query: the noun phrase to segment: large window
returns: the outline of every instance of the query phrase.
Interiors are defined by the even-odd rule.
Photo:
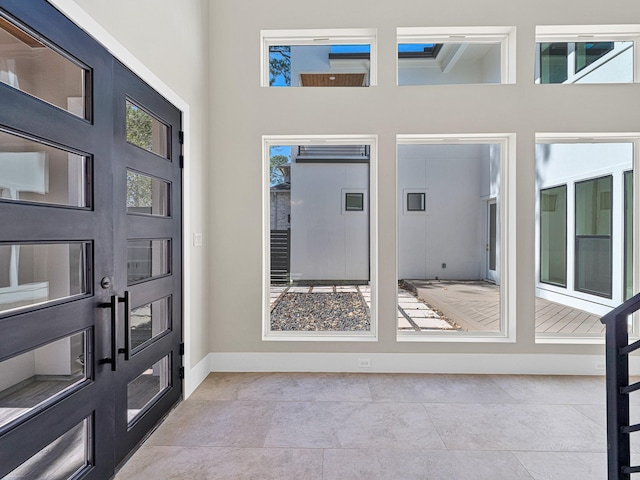
[[[313,137],[265,137],[265,150],[269,157],[264,159],[265,177],[265,301],[264,338],[269,340],[375,338],[375,265],[372,261],[376,238],[372,224],[374,204],[371,192],[375,170],[375,145],[370,137],[345,139],[331,137],[317,140]]]
[[[509,338],[509,327],[508,228],[508,167],[509,139],[478,136],[470,137],[452,137],[449,144],[446,138],[401,136],[398,140],[397,165],[398,304],[397,309],[398,338],[405,341],[424,340],[476,341],[482,338]]]
[[[634,138],[610,135],[596,143],[592,136],[583,135],[584,141],[580,142],[581,136],[572,133],[572,138],[565,139],[560,136],[539,137],[536,149],[536,177],[537,181],[536,222],[537,239],[536,272],[536,334],[539,341],[584,341],[602,336],[605,328],[598,319],[631,296],[633,291],[633,192]]]
[[[262,50],[262,85],[273,87],[366,87],[376,84],[376,31],[371,29],[336,29],[332,30],[261,30]]]
[[[511,27],[436,27],[438,28],[397,28],[397,77],[398,85],[492,84],[515,83],[515,29]]]

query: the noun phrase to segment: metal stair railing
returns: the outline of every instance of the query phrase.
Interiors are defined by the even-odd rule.
[[[606,343],[605,347],[606,363],[607,438],[608,474],[608,480],[630,480],[630,474],[640,472],[640,466],[630,466],[630,433],[640,431],[640,424],[630,425],[629,412],[629,394],[640,389],[640,382],[629,384],[629,362],[628,357],[630,353],[640,348],[640,340],[629,345],[628,330],[628,316],[640,309],[640,294],[637,294],[601,318],[601,322],[606,326]]]

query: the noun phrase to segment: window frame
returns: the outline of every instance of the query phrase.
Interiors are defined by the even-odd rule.
[[[568,64],[574,73],[574,77],[569,77],[573,82],[567,83],[541,84],[540,79],[540,58],[539,51],[541,43],[570,43],[601,42],[633,42],[633,78],[631,83],[640,83],[640,25],[541,25],[537,25],[535,29],[535,38],[536,52],[534,80],[536,84],[545,85],[561,85],[572,84],[592,71],[600,64],[599,59],[576,72],[576,58],[573,62],[568,59]],[[629,82],[609,82],[604,84],[609,85]]]
[[[349,28],[347,29],[302,29],[280,30],[260,30],[260,87],[270,87],[269,82],[269,47],[274,46],[306,46],[329,45],[370,45],[369,62],[368,87],[377,86],[377,29],[367,28]]]
[[[439,44],[455,43],[488,44],[500,44],[501,56],[500,84],[516,84],[516,26],[488,27],[481,26],[479,27],[398,27],[396,33],[396,85],[399,86],[399,67],[398,48],[400,44],[426,44],[430,43]],[[438,85],[419,85],[429,87]]]
[[[262,310],[262,341],[307,342],[378,342],[378,223],[377,166],[378,138],[377,134],[352,135],[262,135],[262,142]],[[344,212],[345,191],[359,193],[357,188],[343,189],[341,195],[342,215],[369,215],[369,262],[370,272],[369,281],[371,296],[370,321],[370,330],[365,332],[349,331],[270,331],[270,222],[270,155],[271,147],[280,146],[297,146],[300,145],[318,145],[322,146],[341,145],[369,145],[369,184],[364,196],[364,211]]]
[[[398,145],[496,144],[500,145],[500,206],[499,211],[501,248],[499,257],[500,279],[500,330],[496,332],[474,332],[470,333],[445,331],[420,332],[414,331],[399,331],[396,323],[396,342],[452,343],[515,343],[516,339],[516,205],[516,172],[515,168],[516,150],[516,135],[512,133],[497,133],[493,134],[396,134],[396,179],[399,166]],[[396,274],[395,285],[399,282],[398,265],[398,248],[399,215],[396,215]],[[397,312],[399,300],[396,293],[395,307]],[[396,199],[398,187],[396,180]]]

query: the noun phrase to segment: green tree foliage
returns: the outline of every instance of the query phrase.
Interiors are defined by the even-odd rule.
[[[152,149],[152,141],[153,137],[152,132],[152,117],[148,114],[134,105],[127,102],[126,109],[126,135],[127,141],[144,149],[151,151]]]
[[[281,81],[284,81],[284,85],[289,86],[291,85],[291,57],[290,46],[269,46],[269,54],[270,86],[273,86],[277,82],[279,77],[283,77]],[[277,85],[282,85],[279,81]]]
[[[151,151],[153,138],[152,129],[152,117],[148,114],[134,105],[127,102],[126,107],[126,137],[127,141],[146,150]],[[152,179],[147,177],[127,170],[127,195],[126,202],[128,208],[133,208],[139,211],[143,209],[148,209],[151,214],[152,200]]]
[[[289,157],[282,155],[274,155],[270,157],[270,184],[275,185],[283,182],[284,180],[282,173],[277,167],[283,165],[289,164]]]

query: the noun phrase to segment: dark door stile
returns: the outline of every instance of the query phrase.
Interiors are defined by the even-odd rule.
[[[114,282],[119,291],[128,291],[131,297],[131,308],[171,296],[169,320],[170,329],[147,344],[131,356],[129,360],[120,362],[116,385],[116,464],[120,463],[127,455],[144,437],[150,429],[161,420],[171,406],[179,400],[182,392],[179,374],[181,363],[179,348],[182,336],[181,306],[181,238],[182,234],[181,217],[181,191],[182,173],[179,162],[181,151],[179,136],[181,125],[181,112],[159,94],[151,89],[133,73],[117,61],[114,68],[115,87],[114,100],[115,123],[114,128],[115,178],[117,182],[114,189],[115,233],[116,237],[115,252],[119,267]],[[169,216],[159,216],[128,214],[125,201],[127,168],[158,179],[169,184]],[[151,240],[155,239],[170,240],[169,264],[171,273],[131,284],[127,280],[127,241],[137,239]],[[126,141],[125,118],[125,103],[127,99],[149,112],[168,127],[169,145],[168,159],[144,150]],[[169,356],[169,386],[151,407],[130,425],[127,425],[127,385],[145,370],[165,356]]]
[[[178,137],[181,119],[179,111],[142,81],[119,64],[104,48],[45,1],[0,0],[0,9],[88,67],[90,74],[91,118],[86,121],[0,82],[0,129],[87,156],[90,164],[90,207],[74,208],[0,200],[0,244],[86,242],[89,246],[86,294],[23,309],[0,314],[0,362],[76,332],[87,331],[89,341],[87,380],[8,428],[0,428],[0,479],[85,418],[90,418],[91,466],[80,475],[84,479],[107,479],[113,476],[116,467],[180,398],[182,386],[179,374],[182,327],[181,310],[181,173],[178,163],[180,148]],[[171,295],[171,330],[138,350],[127,362],[119,352],[116,356],[116,370],[102,360],[111,356],[111,310],[106,307],[113,295],[121,296],[125,291],[131,291],[133,306]],[[124,91],[171,125],[171,163],[124,142]],[[171,217],[155,219],[125,214],[127,151],[133,149],[131,168],[171,182]],[[134,238],[171,238],[171,275],[127,286],[127,235]],[[131,426],[127,427],[127,384],[165,355],[170,355],[171,387]],[[124,344],[123,311],[120,305],[116,346]],[[105,276],[111,278],[111,285],[104,289],[100,283]],[[122,70],[128,81],[122,83]]]

